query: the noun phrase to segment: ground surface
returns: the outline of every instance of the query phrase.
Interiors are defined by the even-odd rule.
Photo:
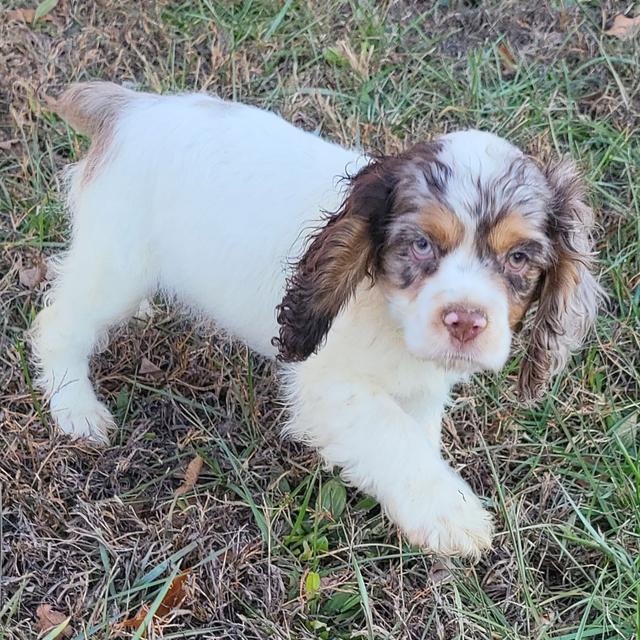
[[[640,624],[640,483],[638,420],[640,149],[638,142],[640,37],[624,41],[602,34],[627,4],[567,2],[362,2],[337,0],[134,2],[61,0],[53,11],[33,25],[6,11],[28,5],[4,0],[0,22],[0,438],[1,528],[0,639],[36,638],[37,608],[44,603],[70,619],[70,638],[117,638],[116,625],[169,587],[177,569],[190,569],[181,604],[165,618],[164,637],[233,638],[589,639],[636,638]],[[343,143],[391,153],[416,138],[471,125],[496,131],[536,154],[570,153],[586,171],[600,225],[598,244],[603,282],[612,296],[591,343],[537,408],[523,408],[513,396],[513,366],[503,380],[484,379],[460,391],[446,424],[445,453],[486,499],[498,518],[494,549],[476,565],[439,561],[406,546],[375,504],[349,489],[344,510],[341,483],[322,470],[313,452],[278,439],[283,413],[277,399],[274,369],[240,346],[196,328],[161,303],[154,318],[124,327],[94,364],[98,388],[123,425],[112,446],[103,451],[54,435],[30,381],[25,331],[43,301],[42,260],[66,246],[67,228],[55,173],[87,144],[41,106],[41,98],[73,79],[102,78],[133,82],[149,90],[205,90],[274,109],[300,126]],[[174,495],[196,453],[206,460],[194,490]]]

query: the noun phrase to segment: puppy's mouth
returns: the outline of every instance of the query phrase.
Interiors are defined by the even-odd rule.
[[[492,349],[488,349],[479,345],[468,344],[460,348],[450,345],[440,353],[437,357],[442,363],[446,369],[472,374],[484,371],[498,372],[503,368],[508,357],[509,349],[504,350],[498,345]]]
[[[483,359],[480,354],[471,350],[459,350],[452,348],[442,351],[439,350],[427,352],[414,353],[414,355],[421,359],[431,361],[448,370],[466,373],[475,373],[490,368]]]
[[[478,355],[464,351],[451,350],[444,353],[441,357],[441,361],[445,366],[448,369],[459,371],[472,372],[479,371],[486,368],[486,366]]]
[[[475,373],[487,370],[493,370],[497,367],[491,363],[490,359],[483,354],[482,350],[473,345],[464,345],[460,347],[452,345],[441,350],[437,350],[430,354],[424,354],[425,359],[431,360],[436,362],[448,370],[466,373]]]
[[[433,362],[441,368],[466,374],[478,373],[482,371],[499,371],[504,365],[508,356],[509,349],[502,342],[498,343],[482,341],[468,341],[463,344],[448,337],[434,335],[430,340],[422,340],[417,344],[407,340],[405,343],[410,353],[419,359]]]

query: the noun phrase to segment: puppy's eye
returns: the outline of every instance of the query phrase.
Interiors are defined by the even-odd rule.
[[[516,250],[510,253],[507,257],[506,263],[506,267],[510,272],[515,273],[520,273],[525,270],[528,264],[529,260],[528,256],[524,252]]]
[[[412,252],[415,257],[420,260],[428,259],[434,257],[435,253],[433,247],[433,246],[429,240],[423,236],[421,236],[415,240],[412,244]]]

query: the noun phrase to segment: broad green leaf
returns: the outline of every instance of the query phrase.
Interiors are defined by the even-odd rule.
[[[347,496],[345,486],[336,478],[330,480],[322,486],[320,497],[320,509],[331,514],[334,519],[339,519],[345,509]]]
[[[309,572],[305,579],[305,591],[308,597],[310,598],[316,595],[320,591],[321,585],[321,580],[320,575],[316,572]]]
[[[59,0],[44,0],[38,4],[35,12],[34,19],[36,21],[47,15],[49,13],[57,6]]]

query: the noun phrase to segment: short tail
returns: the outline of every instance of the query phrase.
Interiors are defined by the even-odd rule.
[[[101,81],[92,81],[72,84],[57,98],[47,98],[48,108],[65,120],[74,130],[92,137],[97,136],[114,125],[119,115],[126,106],[140,94],[113,83]]]

